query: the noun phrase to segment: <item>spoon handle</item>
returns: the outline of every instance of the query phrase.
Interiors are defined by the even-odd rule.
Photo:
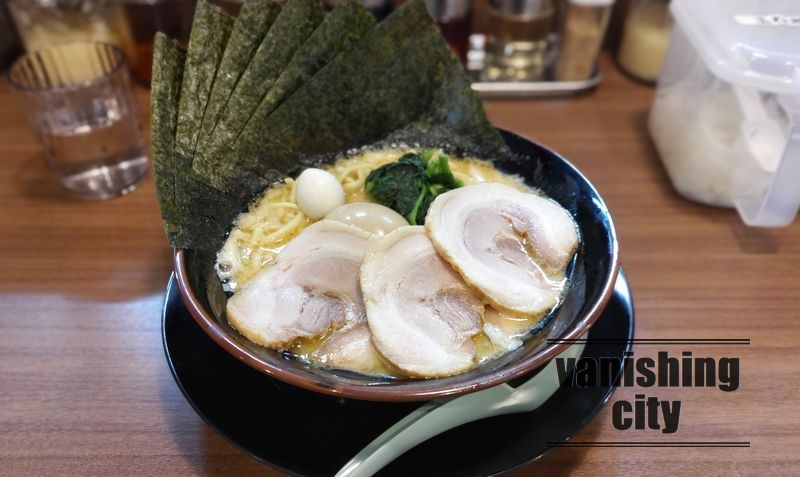
[[[472,421],[488,417],[487,407],[496,402],[505,399],[514,389],[504,384],[498,386],[450,400],[432,401],[424,404],[391,427],[368,445],[339,470],[335,477],[364,477],[372,475],[399,456],[420,443],[447,430]]]
[[[373,475],[386,465],[416,445],[448,430],[476,420],[516,412],[533,411],[546,401],[557,391],[559,384],[555,360],[551,360],[538,374],[516,389],[508,385],[504,384],[455,398],[428,402],[424,404],[395,424],[369,444],[341,468],[335,477],[367,477]],[[584,343],[578,343],[568,348],[559,356],[577,358],[583,353]]]

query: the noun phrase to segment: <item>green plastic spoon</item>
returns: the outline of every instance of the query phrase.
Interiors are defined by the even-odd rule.
[[[504,384],[473,393],[450,399],[432,401],[424,404],[401,420],[375,439],[339,470],[335,477],[364,477],[371,476],[396,458],[417,445],[445,431],[473,421],[504,414],[533,411],[550,398],[560,386],[555,361],[552,360],[535,376],[517,388]],[[557,357],[561,358],[578,358],[583,352],[585,342],[581,341],[567,349]]]

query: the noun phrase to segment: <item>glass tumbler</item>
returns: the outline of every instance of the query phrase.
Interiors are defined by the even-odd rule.
[[[134,190],[147,173],[149,165],[138,112],[124,53],[116,46],[100,43],[73,43],[41,50],[23,56],[9,69],[8,78],[24,109],[34,133],[45,149],[45,158],[65,188],[81,198],[104,199],[125,195]]]

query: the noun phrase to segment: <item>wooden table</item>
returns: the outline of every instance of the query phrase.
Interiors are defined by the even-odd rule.
[[[171,267],[171,251],[162,233],[152,178],[129,197],[103,202],[85,202],[69,198],[42,164],[41,153],[7,85],[1,84],[0,95],[0,263],[5,276],[0,291],[0,475],[183,475],[192,474],[281,475],[236,450],[201,421],[180,393],[165,362],[160,335],[161,308]],[[637,393],[683,402],[678,433],[668,435],[652,430],[616,430],[609,405],[574,439],[581,441],[749,441],[751,448],[591,448],[559,449],[513,475],[787,475],[800,473],[800,410],[797,396],[800,329],[800,221],[784,229],[764,230],[744,227],[734,212],[701,206],[681,198],[672,189],[645,130],[645,118],[654,90],[623,78],[609,61],[603,62],[606,77],[596,92],[573,99],[486,102],[487,113],[496,125],[536,139],[568,156],[598,188],[613,212],[621,247],[621,259],[635,293],[637,338],[750,338],[748,346],[673,346],[665,349],[674,356],[687,349],[697,356],[741,358],[741,388],[728,394],[716,388],[621,388],[610,401],[633,400]],[[636,357],[657,355],[658,346],[635,346]],[[142,116],[147,117],[147,92],[141,90]]]

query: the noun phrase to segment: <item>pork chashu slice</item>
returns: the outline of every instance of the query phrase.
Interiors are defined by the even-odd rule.
[[[410,376],[419,377],[442,377],[464,372],[475,365],[477,352],[472,338],[480,332],[484,304],[467,286],[461,278],[436,251],[421,225],[402,227],[379,239],[373,239],[373,244],[368,250],[361,268],[361,285],[364,296],[368,322],[374,345],[385,359]]]
[[[459,273],[468,284],[477,289],[486,301],[498,309],[516,314],[536,315],[545,313],[554,307],[559,301],[566,269],[579,245],[576,226],[570,214],[556,202],[532,193],[523,192],[499,183],[481,183],[452,190],[437,197],[431,205],[426,216],[425,227],[437,250]]]
[[[358,274],[371,235],[361,229],[330,220],[322,220],[307,227],[280,252],[275,263],[260,272],[227,302],[227,316],[230,323],[247,338],[266,347],[283,350],[299,338],[314,337],[332,330],[348,328],[366,320]]]

